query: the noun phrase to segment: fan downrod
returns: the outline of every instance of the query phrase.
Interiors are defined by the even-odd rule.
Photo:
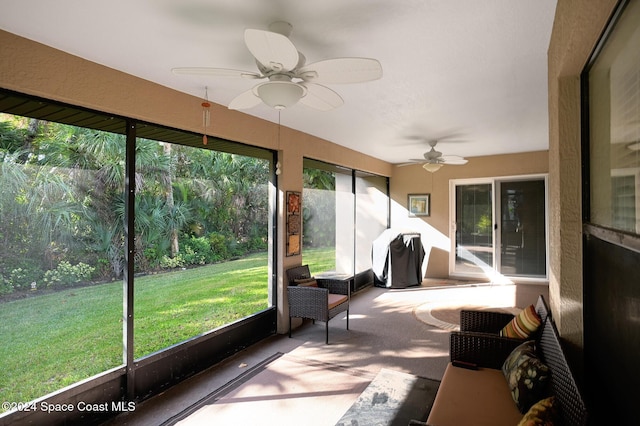
[[[291,24],[287,22],[283,21],[277,21],[272,23],[268,26],[269,30],[269,31],[277,33],[289,38],[292,32],[293,28]]]

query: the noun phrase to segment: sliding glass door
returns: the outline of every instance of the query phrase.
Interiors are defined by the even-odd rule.
[[[452,210],[452,252],[450,268],[452,275],[494,279],[503,276],[511,276],[523,278],[546,279],[547,273],[546,177],[542,176],[518,177],[452,181],[451,188]]]

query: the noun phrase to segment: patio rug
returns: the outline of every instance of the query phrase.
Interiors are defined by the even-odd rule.
[[[386,425],[407,424],[409,420],[399,424],[394,419],[426,417],[433,401],[439,382],[415,377],[408,374],[382,369],[377,376],[367,372],[297,357],[287,354],[277,353],[245,372],[236,379],[190,406],[163,424],[187,426],[216,424],[221,425],[302,425],[333,426],[344,420],[344,426]]]
[[[335,426],[367,426],[371,425],[408,426],[411,420],[426,421],[434,401],[440,382],[401,372],[385,369],[381,369],[377,376],[338,422]]]

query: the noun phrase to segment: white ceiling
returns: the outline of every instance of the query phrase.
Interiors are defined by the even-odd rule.
[[[449,137],[458,142],[440,143],[437,148],[445,154],[475,156],[543,150],[548,149],[547,52],[556,5],[556,0],[327,0],[311,2],[296,0],[123,0],[94,1],[78,0],[1,0],[0,25],[2,29],[110,67],[202,98],[207,85],[209,100],[225,105],[257,82],[250,80],[172,75],[173,67],[204,66],[256,71],[255,62],[244,44],[243,33],[246,28],[268,29],[269,23],[283,20],[293,24],[292,41],[309,63],[324,59],[351,56],[376,58],[382,63],[383,77],[378,81],[350,85],[330,85],[346,102],[340,108],[324,113],[299,104],[281,112],[281,124],[396,164],[420,157],[429,147],[414,138],[436,139]],[[245,112],[277,123],[278,112],[262,104]]]

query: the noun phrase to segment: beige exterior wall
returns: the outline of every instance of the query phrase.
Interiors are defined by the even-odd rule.
[[[580,76],[617,2],[613,0],[592,1],[588,0],[559,0],[548,54],[549,78],[549,119],[550,133],[549,140],[550,228],[555,231],[550,234],[550,302],[555,321],[563,338],[579,349],[583,347],[582,229],[581,192],[581,139]]]
[[[449,276],[450,239],[451,219],[449,192],[450,180],[457,179],[542,174],[548,173],[548,151],[469,158],[469,162],[463,166],[444,166],[434,174],[426,171],[419,165],[395,167],[390,181],[391,201],[392,205],[391,224],[393,228],[414,230],[421,232],[424,247],[428,257],[425,258],[426,268],[425,277],[430,278],[445,278]],[[431,193],[431,214],[427,217],[408,217],[407,208],[408,194]]]

